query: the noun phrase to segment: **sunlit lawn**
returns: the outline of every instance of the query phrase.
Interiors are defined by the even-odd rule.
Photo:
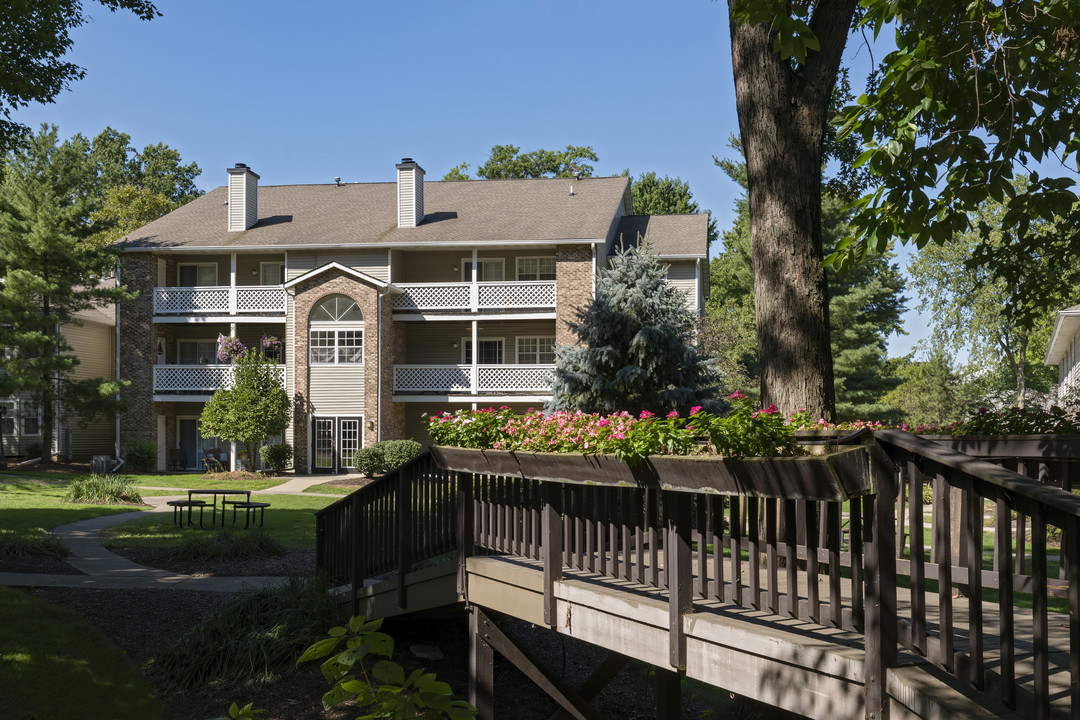
[[[3,699],[2,717],[16,719],[77,717],[81,720],[153,720],[161,717],[161,706],[139,668],[98,630],[73,611],[55,606],[20,591],[0,586],[0,695]]]
[[[287,495],[262,495],[252,494],[252,501],[271,503],[271,507],[265,509],[265,523],[261,529],[286,547],[296,549],[313,549],[315,545],[315,511],[333,502],[334,497],[314,497]],[[193,534],[211,532],[211,514],[208,508],[204,513],[205,530],[197,526],[180,528],[174,525],[171,512],[165,513],[130,521],[105,529],[102,533],[102,543],[107,547],[143,547],[160,548],[176,546],[185,538]],[[243,532],[243,512],[237,512],[237,532]],[[225,528],[233,528],[231,507],[227,514]],[[222,515],[220,509],[216,515],[220,527]]]
[[[122,512],[145,510],[144,506],[73,504],[62,503],[61,498],[65,494],[67,482],[74,476],[66,476],[61,480],[54,475],[48,479],[0,477],[0,528],[20,532],[40,528],[48,530],[76,521]]]

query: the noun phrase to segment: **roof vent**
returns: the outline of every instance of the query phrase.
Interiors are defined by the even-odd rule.
[[[260,176],[256,174],[244,163],[238,163],[232,168],[228,168],[228,232],[243,231],[252,227],[258,221],[258,181]]]
[[[415,227],[422,223],[424,216],[424,170],[411,158],[403,158],[400,164],[396,165],[397,171],[397,189],[398,227],[403,228]]]

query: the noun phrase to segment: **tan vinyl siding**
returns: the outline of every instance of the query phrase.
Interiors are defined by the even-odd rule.
[[[112,379],[116,376],[115,353],[115,327],[103,324],[86,322],[81,326],[67,325],[62,328],[63,335],[81,361],[71,374],[74,380],[98,378]],[[70,453],[73,458],[82,459],[97,454],[113,454],[115,447],[115,423],[111,417],[100,416],[84,426],[79,425],[77,415],[65,413],[61,420],[60,432],[56,440],[58,448],[63,455],[66,432],[71,431]]]
[[[306,251],[290,251],[286,277],[291,280],[332,262],[336,262],[342,265],[384,281],[389,279],[388,257],[385,250],[358,251],[327,249]]]
[[[237,286],[262,285],[261,263],[276,263],[285,264],[285,253],[277,253],[243,254],[237,254]],[[221,284],[228,284],[228,269],[231,259],[226,259],[226,281]]]
[[[698,308],[697,296],[698,292],[696,270],[696,264],[692,261],[676,261],[669,263],[667,278],[670,285],[676,289],[686,294],[686,304],[688,308],[696,312]]]
[[[312,366],[310,370],[309,397],[311,414],[333,415],[338,414],[363,414],[365,410],[364,391],[365,386],[364,373],[365,365],[358,365],[349,367],[328,367]]]
[[[405,364],[458,364],[462,362],[461,340],[471,338],[471,327],[469,323],[446,322],[425,323],[401,323],[406,334],[407,358]],[[481,322],[482,330],[477,333],[480,338],[503,338],[504,364],[517,364],[516,341],[518,337],[555,337],[555,321],[541,321]]]
[[[464,263],[471,262],[472,252],[468,248],[437,252],[412,252],[404,253],[402,258],[395,257],[395,282],[410,283],[439,282],[469,282],[471,278],[462,274]],[[479,260],[503,260],[504,281],[517,281],[517,258],[555,257],[555,248],[534,248],[518,251],[484,248],[478,254]]]

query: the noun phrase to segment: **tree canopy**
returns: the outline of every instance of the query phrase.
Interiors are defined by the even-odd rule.
[[[63,399],[65,412],[75,412],[84,422],[99,413],[117,410],[116,395],[123,384],[105,377],[75,382],[71,376],[78,363],[59,326],[77,321],[76,314],[91,307],[131,298],[131,294],[102,280],[101,272],[116,265],[115,248],[90,248],[84,242],[90,231],[88,217],[94,204],[95,172],[87,141],[79,136],[59,143],[56,128],[45,126],[4,157],[5,173],[0,189],[0,347],[12,349],[3,357],[0,379],[0,397],[25,392],[41,410],[43,458],[51,454],[57,394]]]
[[[659,177],[654,171],[648,171],[632,180],[631,189],[633,212],[637,215],[695,214],[708,211],[702,211],[693,196],[688,183],[679,178]],[[717,225],[710,212],[707,241],[709,246],[718,238]]]
[[[579,308],[571,328],[578,340],[578,347],[560,347],[549,409],[558,410],[611,413],[616,411],[666,413],[671,411],[688,412],[693,405],[715,404],[717,381],[715,369],[693,342],[694,316],[686,307],[684,295],[666,283],[666,267],[641,243],[619,251],[608,268],[602,269],[597,277],[595,297],[587,307]]]
[[[60,92],[85,76],[85,69],[63,59],[75,43],[70,32],[93,19],[87,14],[86,3],[79,0],[20,0],[4,4],[3,20],[0,24],[0,46],[3,50],[0,66],[0,151],[10,149],[13,143],[29,129],[25,126],[10,119],[12,111],[30,104],[52,102]],[[150,20],[160,14],[153,3],[146,0],[97,0],[97,4],[114,12],[119,9],[129,10],[142,20]]]
[[[542,149],[521,153],[519,147],[511,145],[496,145],[491,148],[490,158],[476,169],[477,176],[482,179],[516,179],[550,177],[590,177],[594,169],[586,160],[597,161],[598,157],[591,146],[575,146],[569,145],[563,150],[554,151]],[[447,180],[466,180],[471,178],[468,174],[469,163],[461,163],[450,170],[442,179]]]

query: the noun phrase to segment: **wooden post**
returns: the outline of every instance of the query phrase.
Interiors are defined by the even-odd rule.
[[[398,569],[397,606],[402,609],[407,609],[407,593],[406,574],[411,571],[413,552],[414,534],[412,526],[412,489],[415,472],[415,465],[411,465],[406,469],[398,470],[398,484],[396,501],[397,507],[397,521]]]
[[[683,630],[683,617],[692,612],[691,510],[690,496],[672,491],[664,491],[666,534],[664,545],[666,553],[665,574],[669,597],[669,662],[673,668],[685,669],[686,659],[686,639]]]
[[[544,620],[547,625],[554,628],[558,623],[556,616],[556,603],[554,595],[554,584],[562,579],[563,548],[562,505],[561,484],[544,482],[541,489],[543,506],[542,515],[542,531],[541,546],[543,562],[544,602]]]
[[[473,501],[473,475],[466,473],[454,473],[457,487],[457,518],[456,539],[458,554],[458,561],[457,592],[468,602],[467,573],[467,559],[472,556],[474,549],[474,527],[475,517]]]
[[[359,590],[363,583],[362,559],[364,550],[363,543],[364,533],[366,529],[367,521],[360,500],[360,493],[352,493],[352,500],[350,504],[349,513],[352,520],[353,536],[351,540],[351,558],[352,558],[350,579],[351,595],[351,616],[359,615]]]
[[[887,672],[897,663],[896,548],[895,543],[897,476],[895,465],[879,443],[871,448],[871,471],[876,494],[873,500],[872,528],[868,528],[870,540],[866,548],[866,569],[867,585],[865,615],[865,715],[872,720],[889,720],[889,700],[887,692]]]
[[[477,717],[481,720],[494,720],[494,652],[484,639],[480,621],[480,614],[478,608],[474,607],[469,610],[470,638],[469,683],[469,703],[478,709]]]
[[[681,684],[680,673],[659,667],[655,667],[657,714],[658,720],[681,720]]]

